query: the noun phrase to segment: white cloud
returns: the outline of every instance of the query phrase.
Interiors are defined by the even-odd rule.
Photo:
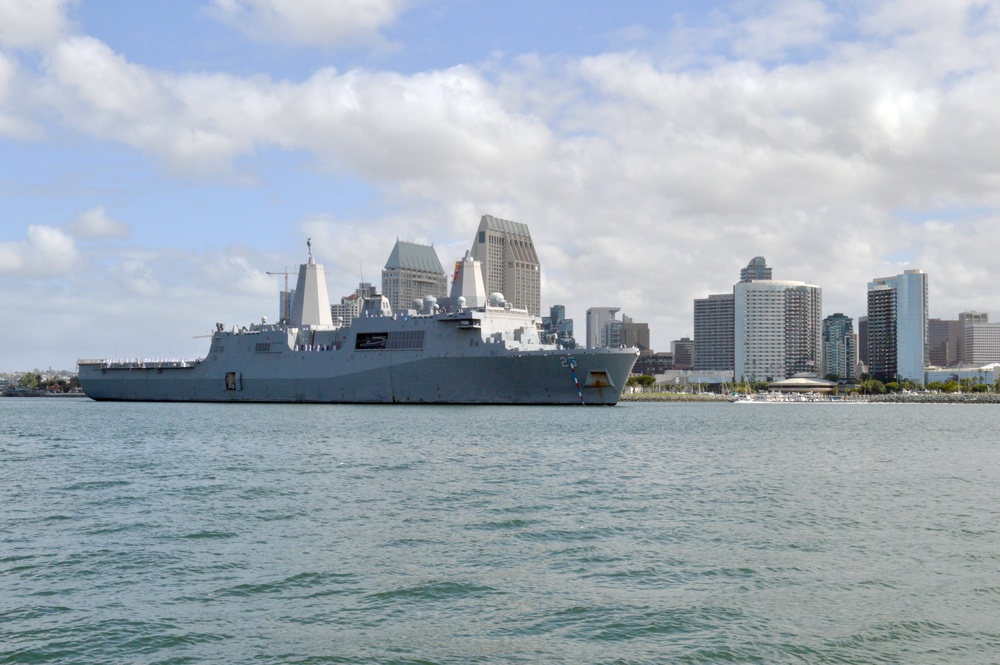
[[[274,279],[258,267],[252,266],[246,256],[238,254],[221,257],[206,257],[200,262],[199,273],[205,284],[214,285],[214,289],[224,293],[239,294],[262,297],[265,301],[270,295],[275,293],[274,284]]]
[[[97,240],[107,238],[116,238],[120,239],[127,238],[131,235],[131,230],[128,225],[109,216],[103,206],[96,206],[79,214],[66,228],[66,232],[77,239],[86,240]]]
[[[0,51],[0,137],[7,137],[15,139],[33,139],[39,137],[42,133],[37,123],[29,118],[23,106],[22,98],[27,87],[22,79],[21,73],[16,60]]]
[[[118,287],[130,294],[147,298],[159,295],[162,289],[162,285],[156,277],[152,268],[144,261],[136,259],[127,259],[112,267],[109,272],[110,277],[114,280]]]
[[[48,91],[49,97],[61,110],[66,122],[101,138],[115,140],[158,155],[172,172],[194,178],[227,175],[235,157],[252,154],[258,145],[275,145],[288,149],[309,151],[330,168],[352,170],[375,180],[457,180],[474,187],[485,173],[498,174],[534,159],[548,148],[549,132],[537,118],[505,109],[492,87],[474,70],[465,66],[409,76],[354,70],[341,74],[331,69],[321,70],[302,83],[275,82],[264,76],[246,79],[228,75],[169,75],[130,63],[97,40],[86,36],[67,40],[51,52],[46,65],[57,86]]]
[[[77,0],[6,0],[0,4],[0,46],[31,49],[44,47],[56,41],[69,30],[69,24],[65,12],[68,7],[76,4]]]
[[[406,0],[339,0],[332,2],[325,0],[214,0],[209,13],[224,23],[232,25],[257,41],[289,42],[315,46],[339,47],[360,44],[385,45],[380,31],[393,23],[406,6]]]
[[[77,249],[72,238],[60,230],[49,226],[39,225],[29,225],[24,240],[8,241],[0,243],[0,275],[34,278],[57,278],[73,272],[82,266],[83,258]]]
[[[826,45],[826,36],[836,20],[834,15],[821,0],[785,0],[781,2],[764,4],[766,13],[756,12],[737,23],[737,36],[733,41],[733,50],[738,56],[754,59],[771,60],[784,57],[792,50]]]

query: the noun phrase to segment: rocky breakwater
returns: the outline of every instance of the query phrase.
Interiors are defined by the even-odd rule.
[[[865,396],[866,401],[877,403],[919,403],[952,404],[1000,404],[1000,394],[996,393],[914,393],[907,394],[898,393],[889,393],[891,394]]]
[[[732,396],[709,393],[695,393],[649,392],[626,393],[621,394],[620,401],[631,402],[730,402],[734,400]]]

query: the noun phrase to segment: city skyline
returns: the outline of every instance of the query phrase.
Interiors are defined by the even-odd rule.
[[[528,225],[540,268],[540,313],[559,303],[581,325],[588,307],[610,304],[649,326],[653,350],[692,333],[692,302],[731,286],[731,278],[755,255],[768,256],[776,277],[822,286],[824,311],[861,319],[868,280],[917,268],[929,273],[929,317],[950,319],[961,311],[997,311],[993,249],[1000,244],[1000,118],[993,111],[1000,82],[1000,5],[996,1],[835,3],[813,0],[652,3],[455,3],[448,0],[360,0],[350,3],[288,3],[275,0],[179,0],[169,3],[122,3],[109,0],[47,0],[0,4],[0,306],[9,315],[0,338],[0,369],[71,368],[79,357],[195,357],[206,354],[203,336],[218,323],[243,324],[272,316],[283,273],[306,261],[306,237],[327,273],[333,301],[378,278],[394,239],[435,246],[444,267],[463,257],[484,214]]]

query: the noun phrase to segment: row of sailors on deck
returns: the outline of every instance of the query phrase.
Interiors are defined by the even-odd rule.
[[[303,344],[301,345],[295,345],[294,350],[297,351],[326,351],[337,350],[337,344],[320,344],[316,345],[310,344]]]

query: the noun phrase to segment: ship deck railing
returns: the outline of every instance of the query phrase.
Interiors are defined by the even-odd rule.
[[[101,369],[154,369],[177,368],[192,368],[203,360],[199,359],[124,359],[120,360],[96,359],[78,359],[77,366],[96,366]]]

